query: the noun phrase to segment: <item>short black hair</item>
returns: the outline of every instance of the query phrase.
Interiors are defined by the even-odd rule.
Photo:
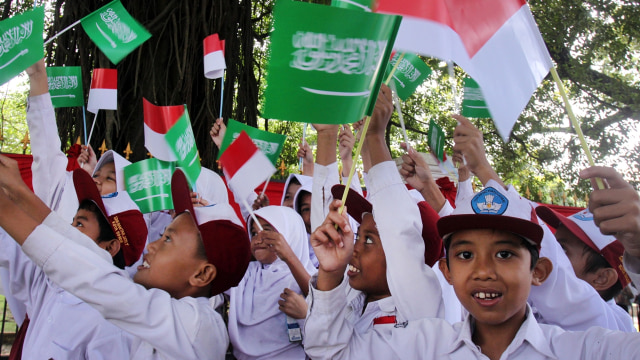
[[[584,273],[594,273],[600,269],[605,268],[613,268],[603,256],[582,242],[583,248],[583,254],[586,254],[587,257],[585,262]],[[604,301],[608,301],[612,299],[620,293],[623,289],[621,282],[618,280],[616,283],[606,290],[599,292]]]
[[[83,210],[88,211],[94,214],[98,222],[99,228],[99,233],[97,243],[100,243],[106,241],[110,241],[116,238],[112,228],[107,219],[97,205],[91,200],[85,199],[79,204],[78,210]],[[122,248],[112,257],[114,265],[121,269],[124,269],[125,265],[124,255]]]
[[[517,234],[511,233],[520,239],[522,246],[526,248],[529,252],[531,256],[530,272],[532,271],[537,263],[540,257],[538,248],[528,240]],[[449,267],[449,250],[453,233],[447,236],[443,239],[445,250],[445,255],[446,259],[447,267]]]

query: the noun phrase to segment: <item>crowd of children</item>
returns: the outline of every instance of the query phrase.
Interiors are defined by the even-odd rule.
[[[582,179],[605,179],[606,189],[593,188],[588,209],[568,217],[521,197],[513,186],[504,184],[485,156],[482,133],[462,116],[452,116],[458,123],[454,133],[454,161],[460,162],[458,194],[454,204],[443,196],[424,159],[406,143],[399,170],[386,144],[385,133],[394,108],[390,89],[382,85],[366,135],[360,126],[314,125],[318,135],[315,159],[308,143],[299,145],[304,174],[288,177],[280,205],[269,205],[268,198],[254,194],[246,201],[254,206],[238,218],[229,201],[225,184],[216,173],[203,168],[194,193],[181,169],[175,171],[170,182],[174,211],[142,214],[125,190],[123,167],[130,163],[112,150],[97,158],[89,146],[79,156],[79,169],[67,173],[47,84],[46,71],[42,60],[28,69],[31,89],[27,110],[33,157],[33,193],[22,180],[15,161],[0,155],[0,273],[11,309],[23,326],[10,357],[16,359],[288,359],[640,359],[640,338],[629,315],[612,300],[624,289],[640,282],[640,195],[612,168],[592,167],[581,172]],[[344,205],[341,200],[348,171],[353,167],[352,150],[356,141],[363,141],[362,159],[367,193],[352,183]],[[219,147],[226,128],[221,118],[213,123],[210,137]],[[485,187],[475,194],[470,181],[473,174]]]

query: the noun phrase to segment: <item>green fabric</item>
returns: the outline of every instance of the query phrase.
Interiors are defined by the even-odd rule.
[[[442,129],[435,121],[431,120],[430,122],[430,126],[428,131],[429,145],[433,153],[440,161],[444,161],[444,150],[445,138],[444,133]]]
[[[172,162],[166,162],[155,158],[151,158],[134,163],[129,165],[124,168],[124,176],[126,180],[125,186],[128,193],[132,199],[138,206],[142,213],[149,213],[155,211],[173,209],[171,193],[171,178],[176,165]]]
[[[274,165],[278,164],[279,157],[284,145],[286,139],[286,135],[276,134],[261,130],[247,125],[231,119],[229,119],[224,137],[218,155],[218,159],[222,155],[227,148],[239,135],[242,130],[244,130],[252,140],[257,147],[265,154]]]
[[[197,179],[200,174],[201,168],[200,160],[191,124],[186,106],[184,113],[178,120],[168,131],[164,136],[171,150],[175,155],[177,159],[177,164],[184,172],[191,186],[194,187]]]
[[[82,71],[80,66],[64,66],[62,67],[47,67],[47,73],[49,90],[54,108],[71,107],[80,107],[84,105],[84,101],[82,77]]]
[[[396,88],[399,98],[405,101],[416,91],[417,87],[421,85],[430,75],[432,71],[430,67],[424,63],[422,59],[416,55],[411,53],[405,53],[394,73],[392,78],[395,83]],[[396,53],[388,64],[385,79],[386,79],[398,60],[402,53]]]
[[[44,57],[44,46],[43,42],[44,22],[44,7],[40,6],[33,9],[12,17],[0,22],[0,85],[4,84]]]
[[[462,105],[462,115],[466,117],[479,118],[491,118],[490,113],[479,85],[472,78],[464,78],[464,93]]]
[[[379,14],[349,10],[335,7],[285,0],[278,0],[275,6],[273,27],[264,98],[263,116],[267,118],[312,123],[335,124],[353,123],[361,119],[363,114],[372,114],[383,75],[401,19],[400,16]]]
[[[372,0],[331,0],[331,6],[349,9],[354,10],[367,11],[371,11],[372,5]]]
[[[150,33],[129,14],[119,0],[115,0],[90,14],[81,20],[81,25],[92,40],[109,59],[112,63],[117,64],[131,52],[151,37]]]

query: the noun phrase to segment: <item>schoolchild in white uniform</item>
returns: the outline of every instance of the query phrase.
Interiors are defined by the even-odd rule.
[[[298,294],[307,295],[309,279],[317,271],[309,259],[307,237],[304,224],[300,216],[290,208],[281,206],[266,206],[254,212],[264,231],[260,231],[252,219],[247,222],[251,238],[251,250],[255,261],[251,261],[247,271],[237,287],[231,288],[228,292],[230,298],[229,313],[229,334],[235,357],[239,359],[305,359],[304,350],[300,341],[291,341],[288,332],[286,315],[280,309],[278,301],[285,287]],[[297,324],[302,328],[304,324],[304,319]]]
[[[434,273],[425,263],[424,252],[425,247],[422,236],[422,222],[418,208],[402,181],[385,143],[384,133],[392,111],[391,93],[389,87],[382,87],[365,141],[369,151],[372,166],[369,172],[369,199],[374,213],[361,214],[362,219],[355,245],[353,241],[353,232],[346,213],[338,214],[340,200],[332,201],[327,219],[311,236],[311,242],[320,262],[318,275],[312,278],[308,300],[309,309],[305,330],[305,350],[310,357],[316,359],[341,358],[390,358],[394,352],[389,348],[389,341],[395,338],[394,331],[422,318],[440,317],[444,315],[439,283]]]
[[[577,277],[569,258],[548,227],[543,223],[544,236],[542,242],[540,255],[549,258],[554,265],[548,280],[539,286],[533,288],[530,294],[529,301],[534,310],[539,322],[557,325],[566,330],[585,330],[592,326],[599,326],[614,330],[632,331],[630,316],[623,311],[607,303],[600,295],[592,285]],[[491,178],[514,194],[518,195],[513,186],[506,187],[489,163],[485,155],[484,145],[481,132],[467,119],[458,115],[453,116],[459,123],[454,132],[454,152],[464,155],[470,169],[485,185]],[[531,202],[532,206],[537,207],[536,203]]]
[[[81,300],[54,284],[31,259],[29,259],[9,236],[3,233],[0,242],[3,249],[0,253],[0,266],[7,268],[12,275],[11,289],[14,296],[26,305],[30,319],[28,326],[20,331],[26,331],[23,343],[13,343],[16,348],[11,350],[17,354],[20,350],[23,359],[56,358],[74,359],[113,358],[128,358],[132,336],[105,320],[99,312]],[[122,269],[139,257],[146,238],[146,229],[142,215],[133,202],[126,204],[121,200],[102,199],[90,175],[80,168],[74,171],[74,182],[76,186],[80,205],[71,228],[54,212],[38,216],[37,211],[31,211],[30,215],[35,217],[57,230],[62,231],[74,241],[94,251],[105,264],[114,264]]]
[[[4,195],[0,195],[0,223],[17,242],[23,245],[23,250],[47,275],[51,280],[94,307],[109,321],[134,336],[131,351],[132,359],[223,359],[228,345],[228,337],[222,317],[215,310],[217,297],[211,297],[237,284],[246,270],[250,255],[247,234],[231,207],[223,204],[207,207],[193,208],[185,175],[178,169],[172,179],[172,192],[175,209],[178,214],[166,230],[162,238],[149,245],[149,250],[132,283],[125,273],[99,259],[96,254],[72,242],[45,224],[33,219]],[[6,186],[5,177],[7,170],[4,166],[0,169],[2,186]]]

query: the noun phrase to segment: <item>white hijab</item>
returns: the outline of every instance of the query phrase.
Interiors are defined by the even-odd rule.
[[[245,275],[238,285],[230,290],[229,323],[228,327],[230,339],[234,348],[234,353],[238,358],[262,356],[273,358],[281,358],[294,357],[304,359],[304,353],[302,348],[299,344],[289,342],[286,327],[286,315],[279,310],[277,301],[285,288],[289,288],[298,293],[301,291],[289,269],[287,264],[278,258],[271,265],[264,265],[257,261],[251,261]],[[283,235],[289,245],[310,275],[317,271],[309,259],[308,241],[304,223],[302,219],[293,209],[280,206],[268,206],[255,211],[255,215],[269,222],[277,232]],[[251,220],[247,226],[251,229]]]

